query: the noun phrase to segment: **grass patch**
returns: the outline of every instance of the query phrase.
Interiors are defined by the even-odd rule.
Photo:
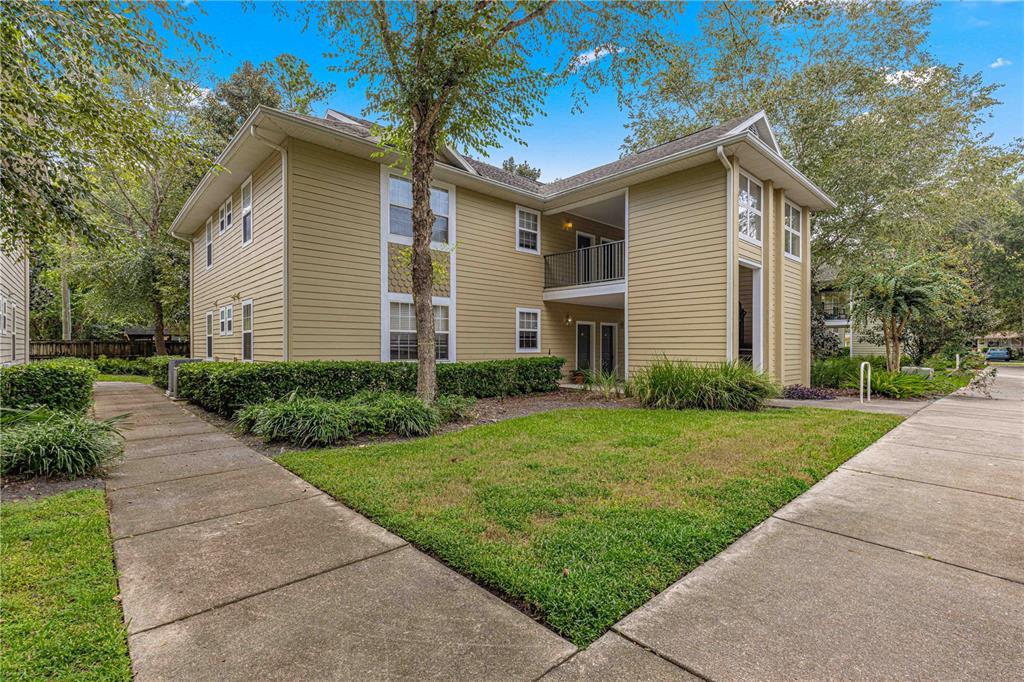
[[[97,377],[97,381],[105,382],[112,381],[133,382],[143,384],[153,384],[153,379],[151,376],[133,375],[101,374]]]
[[[83,490],[56,495],[36,501],[4,502],[1,510],[0,559],[3,601],[0,633],[3,644],[0,660],[0,679],[131,680],[126,634],[119,603],[114,599],[118,592],[103,491]]]
[[[277,459],[287,468],[462,572],[520,604],[580,647],[593,643],[612,624],[706,560],[900,422],[900,416],[806,409],[737,413],[688,410],[574,409],[555,411],[408,442],[363,447],[286,453]]]

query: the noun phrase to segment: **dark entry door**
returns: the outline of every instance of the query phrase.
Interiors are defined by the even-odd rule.
[[[588,324],[579,324],[577,327],[577,347],[576,351],[577,359],[577,369],[582,370],[591,370],[593,366],[592,359],[592,326]]]
[[[601,368],[602,374],[613,374],[615,371],[615,337],[616,327],[607,325],[602,325],[601,330]]]
[[[577,258],[577,271],[578,279],[577,284],[587,284],[592,282],[594,278],[596,267],[596,255],[597,249],[588,248],[594,246],[594,238],[587,234],[576,232],[576,238]]]

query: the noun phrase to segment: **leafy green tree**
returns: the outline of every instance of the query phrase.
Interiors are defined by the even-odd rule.
[[[258,66],[249,61],[243,61],[227,79],[218,83],[214,89],[206,95],[202,111],[205,118],[223,141],[235,134],[247,117],[259,106],[282,108],[300,113],[310,113],[312,104],[325,100],[334,92],[335,85],[317,82],[313,77],[306,62],[290,54],[283,54]]]
[[[158,24],[198,50],[209,39],[190,30],[191,19],[188,8],[178,3],[69,2],[0,2],[0,88],[4,110],[0,120],[0,242],[9,249],[17,242],[40,243],[49,235],[81,233],[92,240],[103,237],[101,230],[89,220],[96,185],[92,172],[97,156],[116,152],[128,158],[138,149],[150,149],[162,139],[150,112],[134,108],[121,95],[113,75],[120,73],[165,83],[167,87],[179,87],[172,63],[163,55],[166,42],[157,30]]]
[[[536,181],[541,177],[541,168],[533,167],[526,161],[518,162],[511,156],[502,162],[502,168],[506,171],[525,178]]]
[[[434,217],[429,204],[436,153],[448,144],[484,153],[504,136],[519,142],[518,133],[539,112],[546,93],[553,85],[571,82],[577,109],[586,105],[586,93],[605,85],[615,85],[622,96],[647,70],[669,56],[654,21],[673,12],[672,3],[579,3],[539,1],[455,3],[432,0],[424,2],[340,2],[303,5],[299,17],[312,22],[335,47],[332,55],[350,75],[350,87],[365,79],[368,110],[378,115],[385,125],[377,131],[383,149],[398,153],[395,162],[410,168],[413,199],[412,287],[416,321],[418,366],[417,396],[432,401],[436,391],[434,319],[432,308],[433,270],[429,245]]]
[[[643,148],[731,118],[766,110],[787,158],[838,200],[838,209],[813,216],[814,262],[841,265],[855,254],[896,243],[930,244],[972,212],[988,210],[990,196],[976,195],[990,168],[981,158],[1001,160],[1004,170],[1012,167],[1015,150],[990,147],[977,129],[994,103],[997,86],[984,84],[980,75],[938,62],[924,47],[934,3],[875,2],[707,3],[699,19],[700,33],[680,46],[681,58],[668,63],[633,104],[627,149]],[[961,195],[961,204],[942,200],[952,192]]]
[[[923,256],[910,249],[899,249],[866,258],[844,278],[843,284],[856,292],[851,315],[856,326],[863,329],[878,324],[881,328],[886,354],[887,370],[900,371],[904,339],[915,323],[934,316],[944,316],[971,303],[973,296],[967,284],[941,254]]]

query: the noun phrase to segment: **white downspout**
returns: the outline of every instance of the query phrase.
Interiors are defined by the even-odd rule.
[[[288,275],[289,240],[288,233],[288,187],[287,183],[288,161],[287,147],[270,141],[262,137],[257,133],[255,125],[250,125],[250,133],[251,137],[279,152],[281,157],[281,184],[283,257],[282,272],[283,276],[282,291],[282,359],[286,362],[289,358]]]
[[[726,170],[727,229],[726,239],[727,263],[727,279],[726,284],[727,296],[726,309],[727,313],[726,324],[726,360],[731,362],[735,358],[734,343],[734,330],[735,320],[734,309],[735,305],[734,294],[734,271],[735,267],[734,244],[735,225],[733,187],[733,167],[726,155],[723,146],[719,145],[716,150],[716,154]]]

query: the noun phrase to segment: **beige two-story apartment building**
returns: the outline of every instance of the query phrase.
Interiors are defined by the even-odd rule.
[[[0,247],[0,365],[22,364],[29,361],[29,302],[30,292],[28,259],[24,250],[10,251]]]
[[[435,259],[444,266],[435,273],[434,297],[438,359],[445,362],[553,355],[567,358],[567,372],[579,367],[626,375],[660,357],[705,361],[745,358],[788,384],[809,382],[809,213],[834,206],[832,200],[783,158],[766,117],[761,113],[718,125],[552,183],[535,182],[447,149],[438,156],[432,198]],[[249,118],[218,159],[224,172],[207,174],[174,221],[171,234],[191,242],[192,355],[209,359],[245,361],[328,359],[414,361],[416,352],[408,253],[411,243],[411,187],[401,171],[380,158],[370,122],[331,110],[321,119],[260,107]]]

